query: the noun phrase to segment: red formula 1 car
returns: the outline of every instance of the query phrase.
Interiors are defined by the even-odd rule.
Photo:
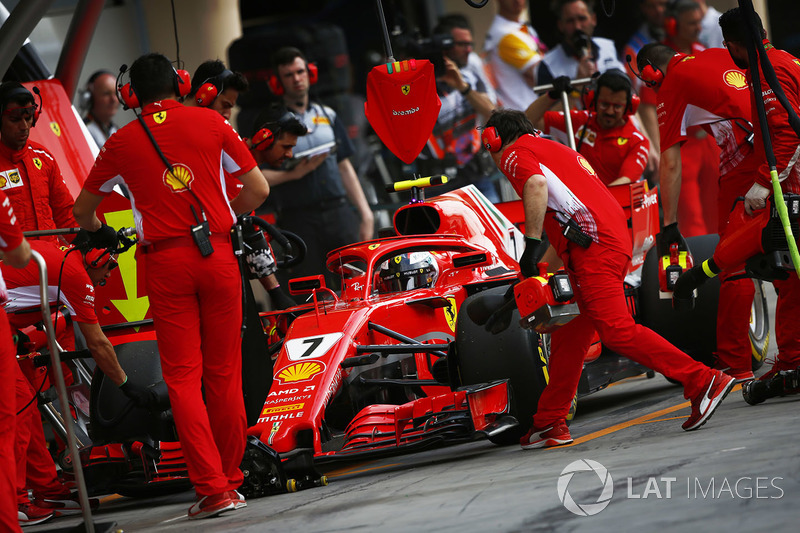
[[[517,229],[472,186],[423,202],[416,202],[399,209],[393,218],[396,235],[334,250],[328,257],[328,268],[342,278],[342,290],[339,295],[324,286],[323,276],[290,280],[291,293],[308,295],[308,303],[285,311],[262,315],[275,340],[273,384],[255,423],[247,433],[279,454],[287,471],[299,470],[297,482],[314,482],[314,474],[303,473],[303,465],[334,459],[352,459],[371,454],[410,450],[440,442],[472,439],[477,431],[494,436],[517,424],[511,416],[506,380],[493,380],[467,387],[451,387],[456,369],[448,364],[448,352],[455,337],[460,306],[470,294],[495,287],[506,287],[518,277],[516,256],[522,251],[522,237]],[[242,490],[253,495],[283,489],[284,481],[257,475],[257,466],[249,466],[246,457],[244,469],[249,475]],[[258,453],[249,458],[257,463]]]
[[[274,382],[257,420],[249,429],[250,441],[243,467],[247,475],[242,491],[255,495],[319,484],[323,480],[313,468],[314,464],[417,449],[431,444],[471,439],[477,431],[497,443],[516,442],[529,425],[540,392],[547,382],[548,332],[576,314],[567,276],[545,274],[519,283],[517,257],[522,253],[521,234],[514,224],[521,222],[521,201],[494,207],[472,186],[400,208],[394,216],[394,236],[341,248],[329,254],[328,268],[343,279],[341,295],[325,287],[321,276],[291,280],[292,293],[309,295],[307,304],[285,311],[261,316],[273,337]],[[629,216],[633,243],[632,269],[625,282],[631,311],[641,322],[684,329],[677,343],[700,360],[708,358],[715,328],[701,328],[707,308],[680,317],[671,311],[669,300],[659,298],[657,269],[653,247],[658,226],[656,193],[641,182],[615,188],[614,193]],[[622,378],[650,372],[632,361],[603,349],[598,343],[587,355],[578,396],[597,391]],[[714,248],[701,239],[690,242],[699,261]],[[267,453],[284,468],[263,469]],[[766,341],[755,326],[750,334],[755,343]],[[713,286],[701,301],[716,303]],[[761,329],[766,316],[754,312]],[[643,309],[658,316],[649,319]]]

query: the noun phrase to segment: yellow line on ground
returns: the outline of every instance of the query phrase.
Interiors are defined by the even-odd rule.
[[[110,494],[112,495],[105,496],[100,498],[99,502],[102,504],[102,503],[106,503],[123,498],[123,496],[119,494]]]
[[[355,469],[360,468],[373,463],[377,462],[377,460],[372,460],[374,461],[369,461],[356,464],[357,465],[352,465],[332,471],[326,474],[329,478],[337,476],[345,475],[351,471]]]
[[[670,420],[687,419],[689,415],[685,415],[683,416],[672,417],[653,419],[642,423],[652,423],[666,421]]]
[[[609,427],[581,437],[574,439],[572,443],[567,445],[554,447],[549,449],[555,449],[568,447],[577,445],[636,425],[653,422],[658,417],[669,414],[684,408],[690,407],[691,403],[687,401],[674,406],[667,408],[618,424]],[[741,389],[741,384],[737,384],[731,389],[731,393],[735,392]],[[665,420],[676,419],[685,417],[666,418]]]

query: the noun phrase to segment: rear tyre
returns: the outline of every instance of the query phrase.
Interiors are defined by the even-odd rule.
[[[491,295],[503,294],[508,290],[505,286],[487,290],[469,297],[463,302],[457,319],[453,369],[457,372],[455,386],[479,384],[501,379],[508,379],[511,393],[511,413],[519,422],[520,426],[489,438],[493,443],[501,445],[514,444],[530,429],[539,397],[547,382],[546,368],[548,355],[545,350],[545,344],[540,342],[540,336],[533,331],[522,329],[518,324],[520,319],[519,312],[515,309],[512,314],[511,325],[499,334],[493,334],[471,320],[465,308],[473,300]]]

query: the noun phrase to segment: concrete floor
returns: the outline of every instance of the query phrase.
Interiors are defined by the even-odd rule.
[[[773,399],[755,407],[744,403],[738,385],[707,424],[695,432],[684,432],[680,426],[691,410],[678,388],[659,376],[649,380],[643,376],[624,381],[582,400],[571,429],[575,444],[562,448],[524,451],[517,446],[499,447],[482,440],[408,455],[331,468],[329,486],[249,501],[248,507],[217,518],[195,522],[186,520],[186,512],[194,498],[193,491],[154,499],[130,499],[115,495],[104,498],[94,520],[99,523],[113,521],[124,531],[177,532],[181,531],[236,532],[434,531],[649,531],[660,529],[683,531],[796,531],[800,490],[800,456],[795,452],[800,430],[794,422],[800,405],[800,395]],[[62,518],[24,529],[29,532],[50,531],[82,523],[81,518]],[[566,508],[559,496],[559,478],[563,496],[594,515],[581,517]],[[574,470],[574,461],[584,461],[577,466],[601,464],[608,471]],[[565,470],[570,464],[575,472],[570,480]],[[774,292],[769,288],[770,307],[774,309]],[[607,508],[590,507],[608,501]]]

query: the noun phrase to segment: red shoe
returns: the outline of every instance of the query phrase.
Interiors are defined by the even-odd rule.
[[[81,514],[80,500],[77,492],[69,492],[61,495],[41,496],[36,495],[33,500],[34,504],[43,509],[47,509],[55,512],[55,516],[68,516]],[[95,511],[99,506],[99,498],[89,498],[88,500],[91,511]]]
[[[718,370],[712,370],[712,377],[706,389],[699,395],[691,400],[692,411],[688,419],[682,426],[684,430],[689,431],[697,429],[707,422],[715,410],[733,386],[735,381],[734,378]]]
[[[188,514],[188,519],[200,519],[213,517],[227,511],[234,510],[235,505],[229,496],[227,492],[216,494],[203,497],[190,507]]]
[[[18,504],[18,519],[19,525],[23,527],[42,523],[54,517],[55,515],[54,511],[50,509],[45,509],[38,506],[31,502],[23,504]]]
[[[227,493],[229,497],[234,503],[234,509],[239,509],[247,506],[245,498],[241,493],[235,490],[232,490]]]
[[[735,369],[725,365],[719,359],[716,364],[712,368],[720,371],[734,378],[735,384],[749,381],[755,379],[754,373],[751,368],[739,369]]]
[[[532,427],[527,434],[520,439],[520,444],[523,449],[527,449],[546,448],[568,444],[574,442],[564,420],[558,420],[551,426],[547,428],[538,428]]]

